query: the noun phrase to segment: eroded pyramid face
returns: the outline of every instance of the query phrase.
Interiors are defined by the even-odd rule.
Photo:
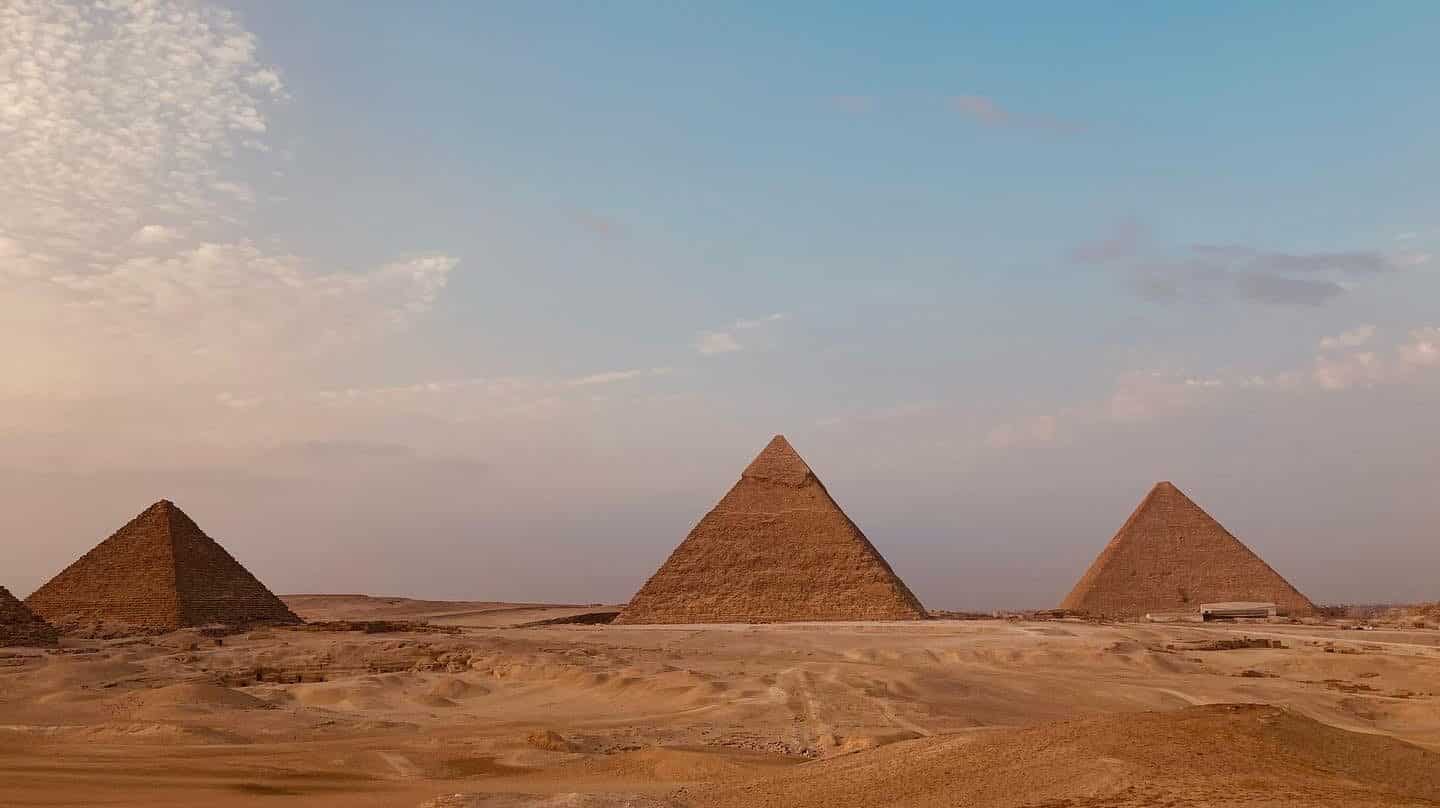
[[[1245,601],[1274,603],[1282,613],[1303,614],[1313,611],[1314,605],[1274,570],[1170,482],[1157,483],[1061,604],[1061,608],[1099,616],[1127,618],[1158,612],[1197,611],[1202,603]]]
[[[783,436],[776,436],[743,472],[740,480],[698,524],[617,618],[617,623],[688,623],[865,620],[912,620],[927,617],[922,606],[864,535],[833,500],[815,474]]]
[[[267,623],[295,623],[301,621],[273,594],[172,502],[157,502],[49,582],[25,601],[31,609],[56,624],[99,621],[158,631],[213,624],[240,626]]]

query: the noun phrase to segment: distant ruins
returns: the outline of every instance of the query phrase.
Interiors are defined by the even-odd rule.
[[[55,646],[58,642],[58,631],[35,614],[5,588],[0,586],[0,647],[15,646]]]
[[[1198,611],[1202,603],[1239,602],[1274,603],[1281,614],[1308,614],[1314,611],[1314,604],[1170,482],[1160,482],[1151,490],[1060,605],[1062,609],[1110,618],[1137,618],[1153,612]]]
[[[121,624],[143,630],[160,631],[214,624],[237,626],[301,623],[295,614],[171,501],[158,501],[26,599],[30,609],[58,626],[93,621]]]
[[[854,523],[832,499],[819,479],[783,436],[777,435],[744,471],[739,481],[698,524],[614,621],[618,624],[886,620],[918,620],[928,617],[923,606]]]

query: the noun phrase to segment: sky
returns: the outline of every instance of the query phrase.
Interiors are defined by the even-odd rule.
[[[928,606],[950,610],[1055,606],[1155,481],[1172,480],[1317,602],[1390,602],[1440,599],[1440,100],[1439,8],[1429,3],[1213,3],[1197,6],[791,3],[434,3],[133,0],[0,0],[0,584],[24,595],[160,497],[174,500],[274,590],[557,602],[621,602],[633,593],[775,433],[786,434],[846,510]]]

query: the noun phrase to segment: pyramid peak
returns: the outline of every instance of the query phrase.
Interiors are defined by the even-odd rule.
[[[146,508],[144,512],[153,512],[168,513],[180,510],[174,502],[168,499],[161,499],[156,501]]]
[[[782,434],[777,434],[771,440],[743,471],[742,478],[747,478],[772,481],[798,487],[813,476],[813,472],[805,461]]]

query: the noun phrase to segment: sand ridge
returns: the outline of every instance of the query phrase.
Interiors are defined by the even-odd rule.
[[[802,808],[848,804],[912,806],[916,808],[1032,808],[1043,805],[1130,808],[1163,805],[1218,806],[1416,806],[1440,804],[1440,755],[1391,738],[1342,731],[1277,707],[1253,704],[1221,704],[1185,708],[1176,712],[1126,714],[1039,725],[1022,729],[910,741],[867,754],[824,761],[745,785],[698,792],[689,804],[709,808]]]

